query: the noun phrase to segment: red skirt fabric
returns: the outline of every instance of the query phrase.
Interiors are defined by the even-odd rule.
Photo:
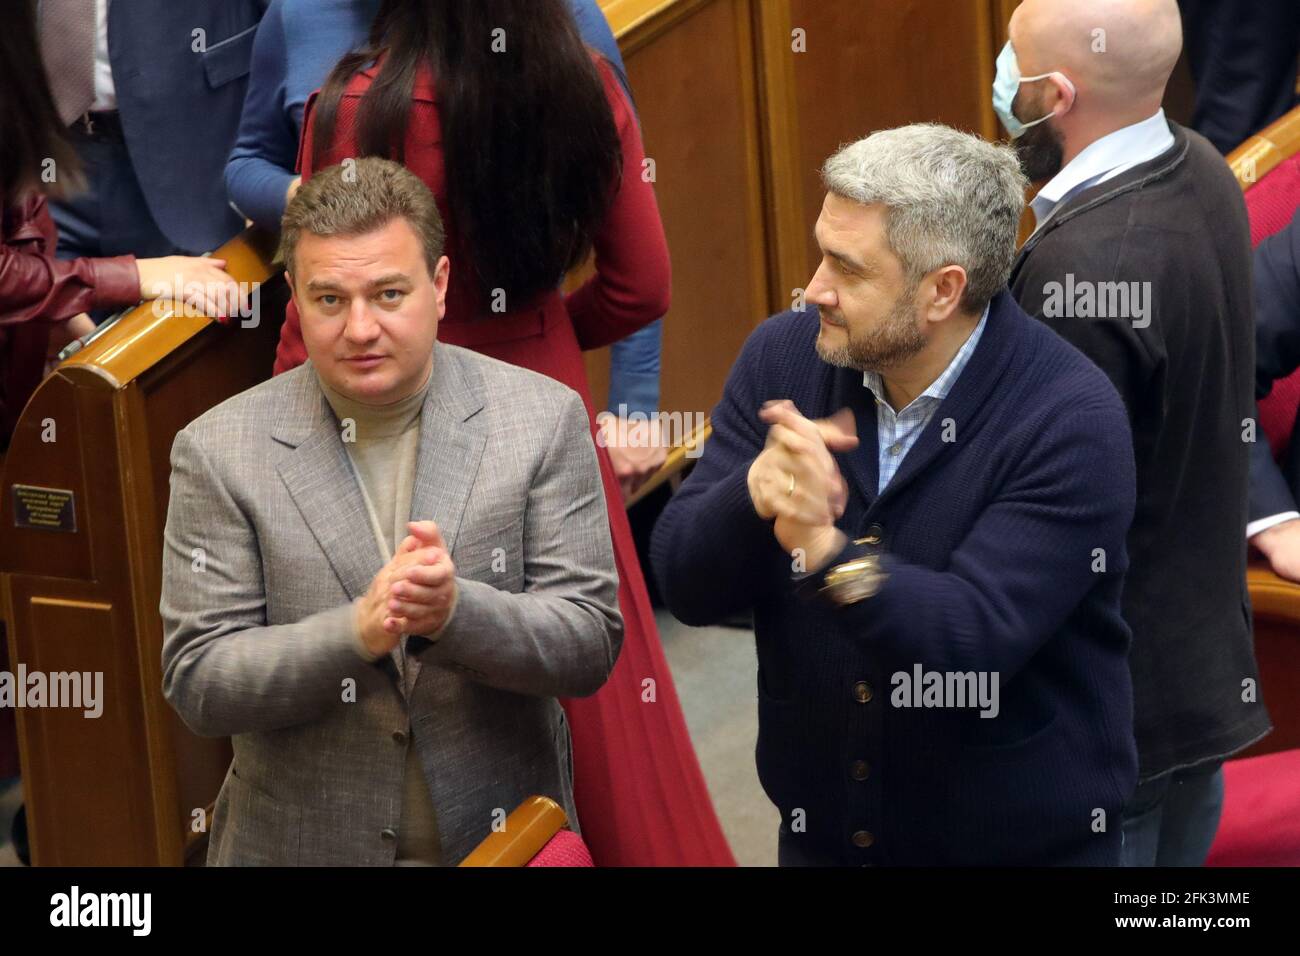
[[[620,584],[619,597],[625,628],[623,648],[609,681],[593,697],[562,700],[570,721],[575,756],[575,795],[581,830],[598,866],[735,866],[735,862],[723,835],[689,737],[681,707],[663,651],[617,480],[605,448],[599,450]]]

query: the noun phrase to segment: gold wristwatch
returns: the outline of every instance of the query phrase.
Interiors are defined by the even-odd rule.
[[[845,562],[830,568],[824,572],[820,593],[838,605],[845,606],[873,596],[878,590],[886,577],[877,554],[868,554]]]

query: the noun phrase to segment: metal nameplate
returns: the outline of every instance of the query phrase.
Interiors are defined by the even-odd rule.
[[[75,493],[70,490],[16,484],[11,487],[15,527],[49,531],[76,532],[75,507]]]

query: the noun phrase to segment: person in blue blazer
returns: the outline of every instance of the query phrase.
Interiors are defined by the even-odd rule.
[[[208,253],[242,229],[244,220],[229,204],[221,173],[238,129],[255,35],[269,0],[131,0],[103,5],[107,12],[97,25],[95,98],[88,111],[70,123],[70,131],[85,172],[87,189],[51,207],[60,235],[59,256],[69,258],[131,254],[143,257]],[[59,42],[56,36],[43,38],[46,45]]]
[[[1300,368],[1300,210],[1288,225],[1256,246],[1253,256],[1256,336],[1256,398],[1268,397],[1276,381],[1287,377]],[[1269,441],[1260,430],[1249,447],[1251,456],[1249,523],[1246,530],[1250,542],[1264,554],[1276,574],[1293,581],[1300,581],[1300,437],[1293,424],[1287,449],[1280,461],[1274,459]]]

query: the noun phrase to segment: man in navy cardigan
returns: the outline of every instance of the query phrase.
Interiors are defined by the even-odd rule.
[[[925,124],[877,133],[840,151],[822,168],[828,194],[815,232],[823,257],[801,307],[767,320],[751,335],[730,374],[703,458],[658,520],[651,558],[669,607],[685,623],[705,626],[752,607],[759,660],[758,775],[781,816],[781,865],[1117,864],[1120,850],[1120,811],[1136,782],[1127,628],[1120,614],[1126,535],[1135,507],[1135,471],[1127,414],[1111,383],[1084,355],[1025,314],[1006,291],[1025,186],[1013,152],[943,126]]]

